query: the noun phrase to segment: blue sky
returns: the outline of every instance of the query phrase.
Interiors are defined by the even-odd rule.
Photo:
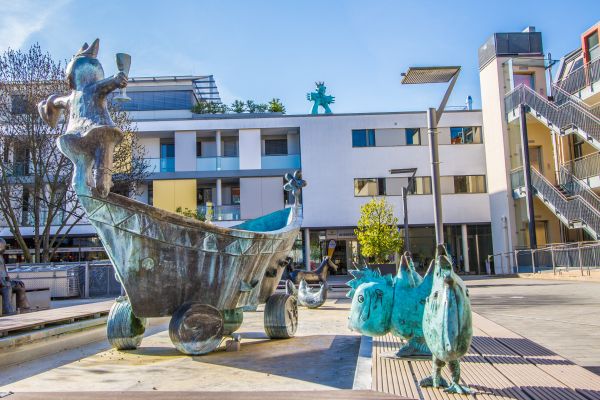
[[[37,41],[58,59],[68,59],[85,41],[90,42],[97,37],[101,39],[100,57],[107,73],[115,73],[114,52],[126,52],[132,55],[131,76],[213,74],[219,86],[223,100],[229,103],[236,99],[266,101],[274,97],[280,97],[290,113],[308,113],[311,107],[304,95],[313,89],[315,80],[324,80],[337,101],[332,108],[334,112],[359,112],[420,110],[439,103],[443,89],[437,85],[430,87],[400,86],[400,74],[411,65],[462,65],[463,69],[449,105],[463,105],[468,94],[473,96],[475,106],[480,107],[477,49],[494,32],[520,31],[530,24],[543,33],[545,52],[556,58],[579,46],[580,34],[600,19],[599,0],[551,1],[465,1],[461,0],[443,1],[343,1],[339,0],[265,1],[260,0],[218,1],[138,1],[0,0],[0,52],[9,47],[23,49]]]

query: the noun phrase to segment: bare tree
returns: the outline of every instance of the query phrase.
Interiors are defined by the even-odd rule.
[[[9,49],[0,55],[0,222],[8,227],[27,262],[49,262],[55,255],[57,250],[64,242],[74,227],[84,219],[84,213],[71,186],[73,165],[57,148],[56,140],[65,130],[68,121],[64,117],[55,128],[51,128],[40,119],[36,104],[52,94],[63,94],[69,90],[64,75],[64,63],[55,61],[49,53],[41,51],[40,45],[36,44],[26,51]],[[116,149],[114,169],[115,190],[121,194],[132,195],[147,177],[148,166],[143,157],[144,152],[139,142],[135,127],[127,113],[112,107],[111,116],[125,134],[122,144]]]

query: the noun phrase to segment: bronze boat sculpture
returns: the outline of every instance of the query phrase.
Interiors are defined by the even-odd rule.
[[[169,335],[176,348],[184,354],[204,354],[216,350],[224,337],[238,329],[243,319],[243,308],[265,303],[264,328],[270,338],[288,338],[294,336],[297,326],[297,301],[294,296],[274,293],[286,265],[285,261],[298,234],[301,222],[301,207],[295,200],[293,206],[227,229],[159,209],[111,192],[113,152],[123,135],[110,118],[107,108],[107,94],[128,84],[123,72],[105,79],[101,64],[97,59],[99,43],[97,38],[91,46],[85,44],[68,64],[66,72],[71,94],[61,97],[54,95],[37,105],[41,116],[49,125],[56,126],[61,108],[69,111],[68,131],[58,139],[58,147],[74,164],[73,186],[90,222],[96,230],[114,266],[117,276],[127,295],[118,299],[111,309],[107,325],[108,340],[116,349],[135,349],[140,345],[148,317],[171,316]],[[298,172],[285,175],[288,182],[283,189],[293,192],[297,200],[305,183]]]

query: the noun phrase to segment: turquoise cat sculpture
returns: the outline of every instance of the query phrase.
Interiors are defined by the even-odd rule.
[[[472,328],[472,315],[468,289],[458,275],[454,272],[452,264],[443,245],[438,245],[433,275],[433,284],[431,292],[426,302],[423,320],[423,330],[426,342],[432,354],[433,367],[431,376],[421,380],[420,385],[424,387],[443,387],[448,393],[469,394],[474,390],[460,384],[460,358],[467,353],[471,343],[473,333]],[[441,375],[441,370],[447,363],[451,373],[451,381],[449,384]]]
[[[389,332],[406,340],[404,345],[395,355],[399,357],[430,357],[431,353],[428,348],[423,335],[422,324],[425,304],[432,288],[433,276],[431,266],[423,279],[415,270],[409,253],[405,253],[401,259],[399,271],[395,277],[388,275],[382,276],[378,271],[374,271],[367,268],[350,272],[355,277],[347,284],[352,288],[346,296],[352,298],[351,313],[349,319],[349,328],[368,336],[381,336]]]

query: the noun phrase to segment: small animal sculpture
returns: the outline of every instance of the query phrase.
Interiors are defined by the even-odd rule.
[[[287,294],[296,296],[300,305],[313,309],[319,307],[324,304],[327,299],[328,289],[328,284],[325,282],[321,284],[319,289],[311,289],[308,285],[305,280],[301,281],[298,290],[291,280],[286,280],[286,290]]]
[[[288,270],[288,276],[295,284],[299,284],[303,279],[309,283],[326,282],[329,272],[329,267],[337,272],[338,266],[331,261],[328,257],[325,257],[321,263],[318,269],[314,271],[307,271],[303,269],[296,269]]]
[[[402,348],[395,355],[399,357],[427,357],[431,356],[423,335],[422,324],[425,303],[432,286],[432,267],[422,279],[414,269],[410,253],[407,252],[402,256],[398,273],[395,277],[388,275],[383,276],[378,272],[367,268],[357,271],[350,272],[356,278],[347,283],[352,288],[346,296],[353,299],[349,324],[350,329],[369,336],[380,336],[389,332],[406,340]],[[374,299],[366,298],[375,295]]]
[[[38,110],[44,121],[54,128],[57,124],[61,109],[69,110],[67,132],[59,137],[58,145],[62,153],[66,154],[75,166],[73,177],[73,186],[78,194],[88,194],[92,192],[106,198],[112,185],[113,151],[123,137],[121,130],[116,127],[109,114],[107,107],[107,97],[114,89],[127,87],[127,76],[122,72],[105,79],[102,66],[98,60],[99,41],[97,38],[89,47],[86,42],[70,61],[66,69],[67,79],[71,94],[64,96],[53,95],[38,104]]]
[[[468,289],[458,275],[454,272],[452,263],[447,255],[444,245],[438,245],[433,276],[433,284],[431,293],[426,302],[423,323],[423,330],[427,344],[432,352],[432,376],[423,379],[419,384],[424,387],[443,387],[445,391],[450,393],[467,394],[474,393],[472,389],[460,384],[460,358],[467,353],[471,343],[473,333],[472,328],[472,315]],[[441,370],[447,363],[451,373],[451,380],[450,385],[441,375]]]

